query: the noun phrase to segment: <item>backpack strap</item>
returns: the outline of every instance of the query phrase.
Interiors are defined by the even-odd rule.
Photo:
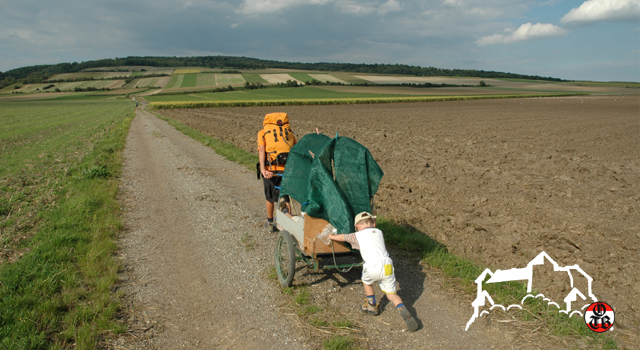
[[[273,129],[274,138],[274,142],[278,142],[278,139],[276,129]]]

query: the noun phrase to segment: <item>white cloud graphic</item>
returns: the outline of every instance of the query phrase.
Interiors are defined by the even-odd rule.
[[[577,8],[574,8],[570,11],[561,19],[560,23],[583,24],[587,24],[605,21],[615,22],[618,21],[640,21],[640,0],[587,0]]]
[[[496,304],[490,294],[484,288],[484,284],[499,283],[503,282],[516,281],[527,282],[527,293],[522,299],[520,305],[516,304],[509,305],[506,309],[516,308],[523,309],[521,305],[529,298],[542,298],[543,301],[547,301],[548,305],[553,305],[557,307],[559,313],[563,313],[572,316],[576,313],[581,316],[583,315],[579,310],[573,311],[572,304],[587,302],[587,304],[578,308],[582,310],[590,304],[588,297],[594,302],[598,301],[597,297],[593,294],[592,285],[593,279],[587,274],[577,265],[565,266],[563,267],[558,264],[544,251],[530,261],[525,268],[514,268],[507,270],[497,270],[493,272],[489,269],[485,269],[482,273],[475,281],[477,285],[477,294],[476,299],[471,303],[475,311],[466,325],[465,332],[477,318],[490,313],[486,310],[480,311],[480,309],[490,304],[490,310],[497,308],[505,309],[504,305]],[[554,272],[557,272],[561,274],[566,273],[570,280],[571,290],[563,300],[567,309],[561,310],[559,304],[548,299],[542,293],[535,295],[531,294],[533,290],[534,266],[544,266],[546,262],[550,262]],[[586,290],[581,291],[575,287],[575,283],[580,279],[586,280],[587,284]],[[487,275],[491,278],[486,279]]]
[[[527,23],[522,25],[515,31],[509,34],[497,34],[484,37],[476,41],[476,44],[481,46],[485,45],[500,44],[504,44],[535,39],[560,36],[565,34],[567,32],[562,28],[552,24],[547,24],[537,23],[535,24]]]

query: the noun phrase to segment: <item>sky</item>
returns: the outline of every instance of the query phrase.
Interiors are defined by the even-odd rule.
[[[316,62],[402,64],[451,69],[471,69],[497,71],[575,80],[612,81],[640,81],[640,0],[329,0],[105,0],[55,0],[0,0],[0,71],[33,65],[133,56],[194,56],[225,55],[294,62]]]

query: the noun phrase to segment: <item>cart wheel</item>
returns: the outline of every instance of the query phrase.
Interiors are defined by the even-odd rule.
[[[278,279],[283,287],[288,287],[292,285],[295,271],[296,255],[293,239],[287,231],[281,231],[277,240],[275,252],[275,262]]]

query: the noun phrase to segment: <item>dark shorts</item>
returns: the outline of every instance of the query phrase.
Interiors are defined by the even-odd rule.
[[[282,180],[282,176],[276,176],[274,172],[274,176],[270,179],[263,178],[264,190],[266,200],[273,203],[278,202],[279,194],[279,190],[274,187],[279,187]],[[285,202],[289,202],[288,196],[284,196]]]

